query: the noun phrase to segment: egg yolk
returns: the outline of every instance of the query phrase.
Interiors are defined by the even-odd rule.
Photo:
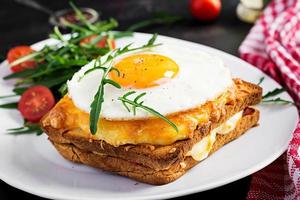
[[[115,71],[110,72],[110,78],[114,81],[118,83],[123,87],[140,88],[146,88],[155,86],[160,85],[170,80],[175,77],[179,70],[179,66],[171,59],[165,56],[157,54],[136,54],[124,58],[114,64],[114,68],[115,66],[120,72],[119,76]]]

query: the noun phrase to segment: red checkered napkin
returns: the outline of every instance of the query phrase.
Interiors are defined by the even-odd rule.
[[[251,63],[270,75],[287,89],[294,99],[299,109],[300,101],[300,0],[275,0],[270,3],[252,29],[241,46],[239,50],[241,58]],[[254,174],[251,183],[250,189],[248,195],[248,199],[255,200],[272,199],[276,200],[287,199],[300,199],[300,150],[298,151],[300,144],[300,122],[299,122],[288,148],[287,153],[283,155],[273,163],[260,171]]]

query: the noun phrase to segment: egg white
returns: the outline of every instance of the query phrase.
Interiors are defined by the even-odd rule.
[[[143,52],[144,53],[151,53],[160,54],[168,57],[175,61],[179,67],[179,72],[174,78],[167,82],[158,86],[148,88],[140,89],[123,88],[119,89],[107,84],[104,89],[104,101],[101,113],[101,117],[111,120],[128,120],[146,118],[152,116],[147,112],[138,108],[136,115],[129,113],[118,99],[119,97],[132,90],[136,91],[139,94],[146,91],[146,96],[143,97],[144,105],[148,106],[165,115],[186,110],[200,106],[209,100],[213,100],[229,88],[233,83],[229,69],[225,67],[221,60],[206,53],[201,51],[192,51],[169,41],[159,46]],[[81,79],[85,71],[95,66],[93,61],[80,69],[68,83],[68,93],[76,107],[86,112],[90,113],[90,106],[93,100],[99,86],[103,72],[103,70],[96,70],[87,74]],[[131,53],[116,58],[116,62],[126,56],[133,54]],[[131,99],[135,98],[134,94]],[[104,56],[101,60],[105,60]]]

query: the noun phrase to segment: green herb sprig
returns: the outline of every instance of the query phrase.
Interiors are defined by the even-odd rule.
[[[1,103],[0,108],[11,109],[17,109],[18,105],[18,102],[10,102],[12,103],[8,103],[2,104]]]
[[[264,81],[265,77],[261,77],[259,80],[259,83],[258,81],[257,85],[262,85],[260,84]]]
[[[264,100],[261,102],[265,103],[269,103],[284,104],[293,104],[294,106],[294,102],[289,101],[284,99],[282,99],[278,97],[274,99]]]
[[[104,68],[105,67],[99,68],[96,69],[102,69],[104,72],[102,76],[100,84],[96,93],[94,97],[94,99],[91,105],[90,106],[91,109],[90,114],[90,130],[92,134],[96,134],[97,130],[98,122],[100,115],[102,107],[102,105],[104,101],[104,86],[107,84],[109,84],[117,88],[121,88],[121,87],[118,83],[107,78],[108,74],[111,70],[113,66],[111,62],[110,67]]]
[[[11,94],[13,95],[8,95],[0,96],[0,99],[9,98],[18,96],[15,94]]]
[[[263,99],[267,99],[267,98],[275,96],[280,94],[284,92],[286,90],[283,88],[275,88],[274,90],[267,92],[264,96],[263,94]]]
[[[136,109],[139,108],[145,111],[146,111],[154,116],[161,118],[163,120],[175,129],[177,133],[179,131],[176,125],[166,117],[161,114],[155,110],[145,105],[142,104],[144,103],[143,101],[139,101],[142,97],[146,95],[146,93],[145,92],[138,95],[132,100],[128,99],[128,97],[134,94],[136,94],[136,91],[129,91],[121,97],[118,98],[118,100],[120,100],[128,112],[132,112],[130,111],[132,110],[133,114],[136,115]],[[127,104],[131,105],[132,107],[133,108],[131,110]]]
[[[293,104],[294,106],[294,102],[287,100],[283,99],[279,97],[271,99],[269,98],[274,97],[275,97],[280,94],[284,92],[286,90],[283,88],[275,88],[274,90],[267,92],[264,96],[263,94],[262,103],[266,103],[283,104]]]
[[[23,134],[27,134],[36,133],[36,135],[41,135],[43,132],[40,127],[39,124],[34,124],[26,122],[25,121],[24,126],[17,128],[7,129],[8,134],[18,135]]]
[[[263,95],[262,99],[262,103],[266,103],[281,104],[293,104],[294,106],[294,102],[287,100],[283,99],[279,97],[271,99],[269,98],[274,97],[275,97],[280,94],[284,92],[286,90],[283,88],[277,88],[273,89],[274,90],[268,92],[264,95]],[[259,80],[258,84],[256,85],[260,85],[265,79],[265,77],[261,77]]]

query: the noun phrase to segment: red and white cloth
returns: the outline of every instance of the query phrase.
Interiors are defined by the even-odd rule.
[[[239,50],[241,58],[259,68],[271,76],[287,89],[295,101],[299,109],[300,101],[300,0],[273,0],[267,7],[242,44]],[[275,200],[288,199],[300,199],[300,152],[299,148],[300,144],[300,121],[293,135],[293,138],[289,145],[287,152],[270,165],[253,175],[250,188],[247,199],[252,200],[263,200],[270,199]]]

